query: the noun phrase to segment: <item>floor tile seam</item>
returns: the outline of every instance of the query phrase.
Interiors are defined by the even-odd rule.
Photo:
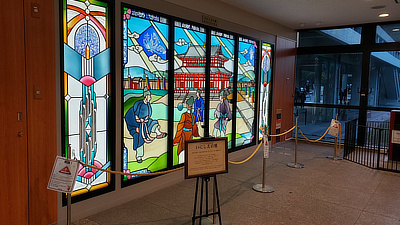
[[[255,204],[244,203],[243,201],[237,200],[237,197],[240,195],[236,196],[237,195],[230,197],[221,197],[220,200],[221,206],[226,204],[228,203],[235,202],[239,202],[244,205],[247,205],[261,209],[265,209]],[[295,199],[295,200],[300,199],[300,196],[296,196]],[[274,193],[261,193],[267,195],[272,194]],[[272,211],[268,210],[268,211],[273,212],[278,212],[276,211]],[[253,190],[255,193],[259,193],[257,192]],[[287,208],[289,206],[287,206],[283,208]]]
[[[259,206],[255,204],[251,204],[245,203],[236,199],[239,195],[230,197],[220,197],[220,201],[224,202],[223,204],[230,203],[228,202],[234,201],[232,202],[236,201],[241,203],[245,205],[248,205],[259,208],[263,209],[265,208],[259,207]],[[304,193],[301,195],[294,195],[292,198],[292,203],[286,206],[282,208],[284,208],[285,209],[290,206],[291,206],[291,204],[295,202],[297,202],[301,200],[301,199],[304,195]],[[252,189],[250,190],[243,190],[247,192],[252,192],[260,194],[268,195],[272,195],[276,192],[268,193],[261,193],[257,192]],[[276,213],[278,211],[274,211],[268,210],[268,211]],[[226,202],[223,201],[227,200]],[[281,208],[280,212],[282,210]],[[241,192],[240,195],[242,194]]]
[[[365,210],[370,202],[371,202],[372,198],[376,195],[377,190],[382,183],[384,178],[386,177],[384,176],[382,176],[380,181],[379,183],[372,194],[371,195],[368,201],[366,206],[364,207],[363,211],[365,211]]]
[[[310,198],[314,198],[312,199],[325,203],[331,204],[336,206],[348,209],[351,209],[359,212],[360,213],[359,217],[363,211],[361,210],[363,209],[359,209],[349,206],[345,206],[347,205],[340,204],[333,202],[328,201],[321,199],[317,199],[313,197]]]
[[[271,174],[285,176],[289,179],[297,178],[302,177],[301,179],[311,179],[306,177],[305,178],[305,174],[292,174],[288,173],[282,174],[282,171],[270,171],[269,173]],[[317,180],[324,176],[326,176],[321,174],[322,175],[317,175],[317,177],[311,177],[313,178],[317,179]]]
[[[256,177],[260,175],[258,173],[257,175],[253,177],[253,176],[246,180],[241,180],[234,178],[228,178],[234,181],[236,181],[240,183],[241,183],[245,182],[250,183],[251,180],[256,178]],[[227,177],[226,179],[228,179]]]
[[[151,201],[145,200],[145,196],[141,198],[144,198],[142,199],[140,198],[138,199],[144,202],[148,203],[152,205],[154,205],[161,208],[166,209],[169,211],[177,213],[184,216],[188,216],[187,215],[175,210],[171,210],[170,208],[167,208],[160,204],[155,203]],[[208,194],[209,197],[214,195],[213,194],[212,190],[211,189]],[[221,200],[221,192],[222,191],[218,190],[219,193],[218,194],[220,197],[220,202]],[[195,195],[195,185],[193,188],[193,195]],[[240,185],[241,184],[237,185],[234,187],[239,187]],[[191,187],[185,186],[182,187],[189,188]],[[195,202],[190,203],[193,205],[194,203]],[[212,201],[211,199],[210,202]]]
[[[159,204],[157,204],[153,202],[144,200],[146,203],[156,206],[171,212],[177,213],[183,216],[187,216],[188,215],[184,214],[183,213],[178,211],[172,210],[169,208],[163,206]],[[193,206],[193,203],[192,204]]]
[[[400,222],[400,216],[398,217],[393,217],[389,215],[385,214],[381,214],[373,212],[367,210],[367,208],[373,197],[377,196],[381,196],[378,194],[376,194],[376,192],[379,187],[382,183],[386,175],[384,175],[384,177],[383,175],[379,184],[374,191],[374,193],[373,193],[368,201],[367,205],[364,208],[362,212],[363,212],[376,215],[383,216],[389,218],[398,219]]]
[[[351,190],[355,192],[364,194],[368,195],[372,195],[371,196],[375,194],[376,190],[375,188],[374,193],[367,192],[358,190],[359,189],[355,189],[346,187],[333,184],[329,184],[329,185],[325,183],[324,183],[321,181],[317,181],[317,184],[323,185],[329,187],[333,187],[342,189],[347,190]]]
[[[400,224],[400,216],[398,217],[393,216],[386,214],[382,214],[374,212],[368,211],[361,211],[364,213],[371,214],[384,217],[392,219],[395,219],[399,221]]]
[[[235,202],[240,202],[242,205],[247,206],[254,207],[254,208],[269,212],[270,213],[282,213],[282,211],[285,211],[290,205],[291,207],[291,204],[285,207],[284,207],[278,211],[275,211],[269,210],[269,208],[262,207],[257,205],[245,203],[241,201],[234,199],[230,200],[234,203]],[[227,202],[223,204],[221,204],[221,208],[222,208],[224,204],[229,203],[231,203],[229,202],[231,201]],[[263,193],[266,194],[271,194],[269,193]]]
[[[363,209],[358,208],[350,206],[345,205],[342,203],[337,203],[322,199],[318,199],[312,196],[309,197],[316,201],[321,201],[321,202],[335,205],[341,207],[354,210],[361,212],[359,213],[363,212]],[[302,201],[301,198],[300,201]]]
[[[319,200],[327,203],[329,203],[342,207],[355,210],[361,212],[363,212],[363,209],[347,205],[345,205],[342,203],[337,203],[324,200]],[[367,206],[367,203],[366,204]]]
[[[360,209],[356,209],[351,207],[349,207],[342,205],[330,202],[328,202],[323,200],[319,200],[315,199],[318,201],[320,201],[324,203],[333,204],[333,205],[347,209],[351,209],[357,211],[359,213],[359,217],[358,215],[357,220],[356,219],[354,223],[355,225],[358,220],[358,219],[362,212]],[[287,215],[291,218],[298,218],[294,215],[297,213],[298,213],[300,212],[294,212],[294,214],[292,213],[293,214],[289,214]],[[322,217],[325,219],[329,219],[330,218],[326,216]],[[286,210],[290,207],[289,206],[284,209]],[[301,213],[304,213],[303,210]],[[294,202],[293,204],[295,204]],[[314,211],[313,209],[312,211]],[[279,211],[278,213],[280,213]],[[301,203],[301,200],[300,201]],[[340,215],[339,216],[340,218]]]

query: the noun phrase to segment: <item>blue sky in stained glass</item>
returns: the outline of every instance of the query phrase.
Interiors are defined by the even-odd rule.
[[[135,33],[141,34],[147,30],[148,28],[152,26],[150,22],[148,20],[135,17],[131,17],[128,21],[128,28],[132,33],[137,32]],[[155,22],[154,23],[163,35],[168,39],[168,25],[166,24]],[[129,46],[133,45],[132,41],[128,38],[128,46]]]
[[[236,41],[229,39],[225,39],[227,38],[220,37],[221,41],[225,44],[231,53],[232,54],[234,54],[234,42]],[[215,35],[212,35],[211,38],[211,45],[219,45],[219,41]],[[225,48],[222,47],[223,55],[230,59],[231,58],[232,58],[227,52]]]
[[[175,41],[176,43],[179,39],[183,39],[188,43],[190,43],[191,42],[189,38],[184,31],[183,28],[175,27]],[[198,43],[200,45],[204,45],[204,44],[206,40],[206,34],[200,32],[189,30],[189,32]],[[182,54],[186,53],[189,46],[187,43],[187,45],[179,46],[175,44],[175,50],[178,54]]]
[[[252,44],[241,42],[239,42],[239,63],[241,64],[245,64],[249,57],[248,55],[245,55],[241,53],[240,52],[244,51],[246,48],[249,53],[252,49],[254,51],[254,45]],[[253,61],[251,61],[254,66],[254,59],[253,57]],[[254,54],[254,52],[252,53]],[[252,56],[254,57],[254,55]]]

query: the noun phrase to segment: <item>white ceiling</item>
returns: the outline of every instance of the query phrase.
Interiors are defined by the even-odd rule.
[[[392,21],[400,21],[400,0],[397,4],[395,0],[219,0],[221,1],[278,23],[285,26],[295,29],[301,29],[359,24]],[[389,13],[390,17],[382,18],[377,16],[382,13]],[[374,9],[374,7],[379,9]]]

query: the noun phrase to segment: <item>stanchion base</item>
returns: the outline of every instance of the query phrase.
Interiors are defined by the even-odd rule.
[[[304,168],[304,164],[296,163],[287,163],[288,168],[289,167],[296,168]]]
[[[336,160],[343,160],[343,158],[341,157],[336,156],[338,157],[331,156],[328,156],[325,158]]]
[[[275,190],[272,186],[268,185],[264,185],[266,186],[264,188],[262,184],[255,184],[257,185],[253,185],[253,190],[258,191],[256,192],[271,193],[275,191]]]

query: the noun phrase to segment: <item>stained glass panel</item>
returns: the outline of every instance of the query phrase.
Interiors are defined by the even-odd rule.
[[[123,89],[124,93],[123,100],[123,171],[129,173],[150,173],[167,168],[167,141],[168,115],[168,49],[169,27],[167,18],[153,14],[140,11],[129,8],[124,8],[123,21]],[[138,176],[124,176],[124,180],[134,179]]]
[[[255,108],[255,90],[256,86],[255,79],[255,63],[257,63],[257,46],[255,41],[250,39],[246,38],[239,37],[239,41],[238,45],[239,49],[238,58],[238,66],[237,89],[236,131],[236,146],[239,146],[251,143],[253,139],[255,134],[254,130]]]
[[[173,165],[184,163],[184,141],[199,138],[204,135],[204,101],[205,79],[206,53],[206,36],[205,29],[194,25],[178,21],[176,21],[174,31],[175,32],[174,73],[175,80],[174,87],[174,130]]]
[[[259,116],[259,123],[258,127],[259,133],[259,139],[261,139],[265,130],[268,132],[269,128],[269,119],[270,105],[269,105],[271,85],[272,69],[272,46],[267,43],[262,43],[262,51],[260,81],[260,93],[259,98],[260,96],[259,109],[260,107]]]
[[[232,148],[232,113],[233,89],[234,58],[235,50],[235,41],[233,35],[215,31],[211,31],[211,45],[210,84],[210,121],[209,125],[210,133],[213,137],[228,137],[228,148]]]
[[[106,169],[110,169],[112,163],[111,158],[109,125],[110,105],[111,98],[110,93],[111,70],[110,27],[109,5],[101,1],[91,1],[63,0],[63,28],[64,80],[64,115],[65,127],[64,134],[65,152],[69,144],[72,150],[72,158],[80,160],[87,164]],[[77,179],[72,196],[74,196],[109,186],[111,181],[110,174],[80,165]]]

